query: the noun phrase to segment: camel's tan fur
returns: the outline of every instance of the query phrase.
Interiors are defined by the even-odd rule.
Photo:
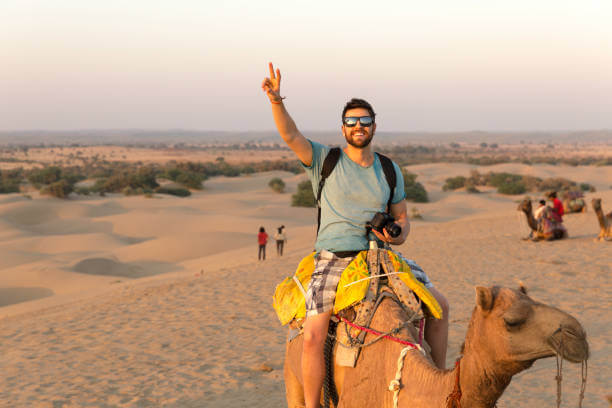
[[[465,408],[493,407],[495,403],[509,383],[513,375],[531,366],[536,359],[554,356],[561,341],[564,347],[561,353],[568,360],[577,362],[588,358],[588,347],[584,330],[575,318],[557,309],[534,301],[522,291],[495,287],[491,288],[477,287],[476,303],[466,337],[461,361],[460,382],[462,391],[461,406]],[[377,407],[393,407],[393,393],[388,390],[389,381],[394,378],[402,345],[388,340],[383,340],[363,349],[355,368],[335,367],[335,378],[340,398],[338,406],[344,408]],[[453,389],[455,378],[455,370],[439,370],[426,358],[417,351],[411,351],[406,356],[402,373],[402,386],[399,396],[399,407],[445,407],[447,397]],[[286,346],[285,379],[288,406],[292,408],[304,406],[301,383],[301,335]],[[384,300],[370,325],[381,332],[395,327],[405,317],[399,305],[390,300]],[[407,329],[398,335],[413,341]],[[375,336],[368,334],[366,341],[371,341]]]
[[[593,198],[592,201],[592,205],[597,217],[600,227],[600,232],[595,241],[612,241],[612,212],[605,215],[603,211],[600,198]]]

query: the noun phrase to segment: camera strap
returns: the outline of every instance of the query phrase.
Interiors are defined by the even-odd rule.
[[[330,150],[325,158],[322,166],[321,175],[318,187],[316,202],[318,211],[317,220],[317,235],[320,228],[321,220],[321,198],[323,187],[327,178],[329,177],[339,160],[341,153],[340,147],[335,147],[330,149]],[[389,212],[393,197],[397,180],[396,172],[391,159],[377,152],[374,154],[378,155],[385,177],[390,189],[390,194],[387,203],[386,211]]]

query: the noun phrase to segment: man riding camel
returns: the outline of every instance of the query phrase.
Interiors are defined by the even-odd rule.
[[[343,109],[341,130],[347,144],[341,151],[337,164],[327,180],[320,199],[321,211],[319,230],[315,245],[315,268],[306,293],[306,318],[304,324],[302,367],[306,408],[318,408],[324,376],[324,359],[323,350],[333,306],[338,282],[343,271],[360,251],[369,249],[368,240],[375,238],[366,236],[366,224],[378,212],[388,212],[402,231],[393,238],[385,228],[382,233],[371,230],[381,244],[402,245],[410,232],[402,174],[398,164],[392,163],[396,176],[396,187],[391,189],[386,180],[379,155],[374,153],[371,144],[376,129],[375,112],[369,103],[361,99],[351,99]],[[323,163],[331,148],[305,138],[301,134],[285,107],[280,92],[281,73],[269,63],[270,77],[263,79],[262,88],[269,98],[275,123],[279,133],[301,162],[314,186],[319,185]],[[413,273],[429,290],[443,309],[443,319],[427,319],[425,338],[431,347],[431,354],[435,364],[442,370],[445,366],[448,332],[448,303],[442,294],[434,288],[424,272],[414,265]],[[389,200],[392,191],[394,196]]]

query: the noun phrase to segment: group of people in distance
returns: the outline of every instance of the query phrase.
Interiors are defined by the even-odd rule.
[[[539,205],[534,212],[534,217],[538,225],[538,230],[546,230],[554,228],[554,226],[549,224],[561,225],[563,221],[564,209],[563,203],[558,199],[556,191],[552,191],[546,195],[547,200],[543,199],[539,201]]]
[[[266,256],[266,247],[269,237],[265,230],[265,229],[262,225],[259,230],[258,237],[258,244],[259,248],[258,253],[258,260],[265,260]],[[283,254],[284,246],[287,240],[286,234],[284,230],[286,226],[282,225],[277,228],[273,238],[275,239],[276,243],[277,255],[282,256]]]

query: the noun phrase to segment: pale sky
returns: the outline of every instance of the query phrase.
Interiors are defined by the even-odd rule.
[[[367,98],[377,112],[378,130],[389,131],[537,130],[612,129],[612,0],[415,1],[326,1],[90,0],[0,0],[0,130],[39,129],[103,129],[118,128],[224,130],[241,131],[274,129],[269,104],[260,87],[270,60],[281,69],[286,106],[302,131],[339,129],[341,108],[350,97]]]

